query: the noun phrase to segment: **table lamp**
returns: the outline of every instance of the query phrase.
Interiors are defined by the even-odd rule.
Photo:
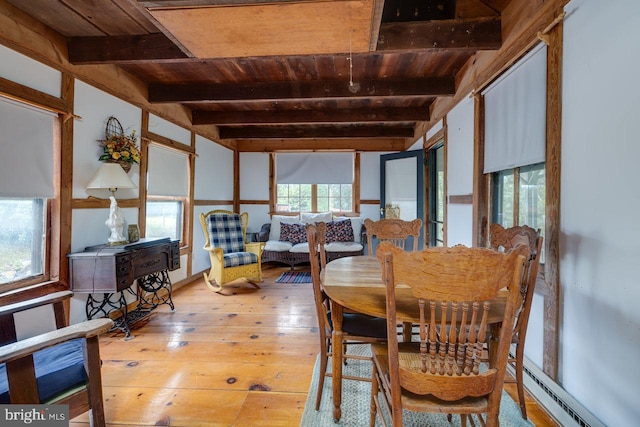
[[[135,189],[136,185],[118,163],[103,163],[90,180],[85,190],[93,190],[108,189],[111,193],[110,199],[111,201],[109,216],[105,222],[111,231],[111,233],[107,241],[107,245],[117,245],[127,243],[127,238],[123,236],[124,221],[124,217],[116,202],[115,193],[118,189]]]

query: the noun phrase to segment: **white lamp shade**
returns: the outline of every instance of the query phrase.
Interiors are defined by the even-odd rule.
[[[86,187],[87,190],[108,189],[132,189],[136,188],[136,185],[118,163],[103,163],[90,180]]]

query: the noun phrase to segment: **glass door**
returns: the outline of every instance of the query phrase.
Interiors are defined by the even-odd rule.
[[[428,176],[428,197],[429,215],[428,219],[429,241],[429,246],[444,246],[445,201],[445,181],[444,158],[444,147],[443,143],[438,143],[429,150],[427,154]]]
[[[424,153],[423,149],[385,155],[381,155],[380,172],[381,185],[380,198],[380,218],[398,218],[409,221],[418,218],[425,222],[424,209]],[[424,226],[419,237],[418,247],[422,248],[424,244]],[[414,242],[407,241],[410,247]]]

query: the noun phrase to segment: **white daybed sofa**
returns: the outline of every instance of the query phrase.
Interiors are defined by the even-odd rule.
[[[264,224],[258,235],[258,240],[266,242],[261,258],[263,263],[268,262],[278,262],[290,265],[292,270],[296,264],[309,263],[309,250],[304,224],[313,224],[324,221],[327,225],[327,242],[325,246],[327,262],[338,258],[363,254],[362,217],[342,216],[335,215],[330,212],[325,213],[302,213],[298,215],[272,215],[270,223]],[[350,225],[351,231],[347,230]]]

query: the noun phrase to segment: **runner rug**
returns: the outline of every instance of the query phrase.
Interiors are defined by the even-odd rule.
[[[311,283],[312,281],[310,272],[300,271],[289,271],[281,274],[281,275],[276,281],[276,283]]]
[[[342,417],[338,423],[333,422],[332,377],[326,377],[319,411],[315,411],[315,403],[319,374],[319,357],[315,365],[312,380],[301,421],[300,426],[305,427],[331,427],[335,426],[368,427],[369,423],[371,383],[351,380],[343,380],[342,395]],[[452,423],[447,422],[446,414],[428,414],[403,411],[403,426],[453,427],[460,426],[460,419],[458,415],[453,415]],[[520,409],[507,393],[503,391],[499,419],[501,426],[518,427],[534,427],[530,421],[521,419]],[[349,359],[348,363],[343,368],[343,374],[365,377],[371,377],[371,362],[367,360],[357,360]],[[353,345],[349,347],[349,353],[360,354],[370,354],[369,345]],[[376,426],[381,426],[379,416],[376,422]],[[479,425],[478,420],[474,418],[475,426]],[[327,367],[331,370],[331,358]]]

